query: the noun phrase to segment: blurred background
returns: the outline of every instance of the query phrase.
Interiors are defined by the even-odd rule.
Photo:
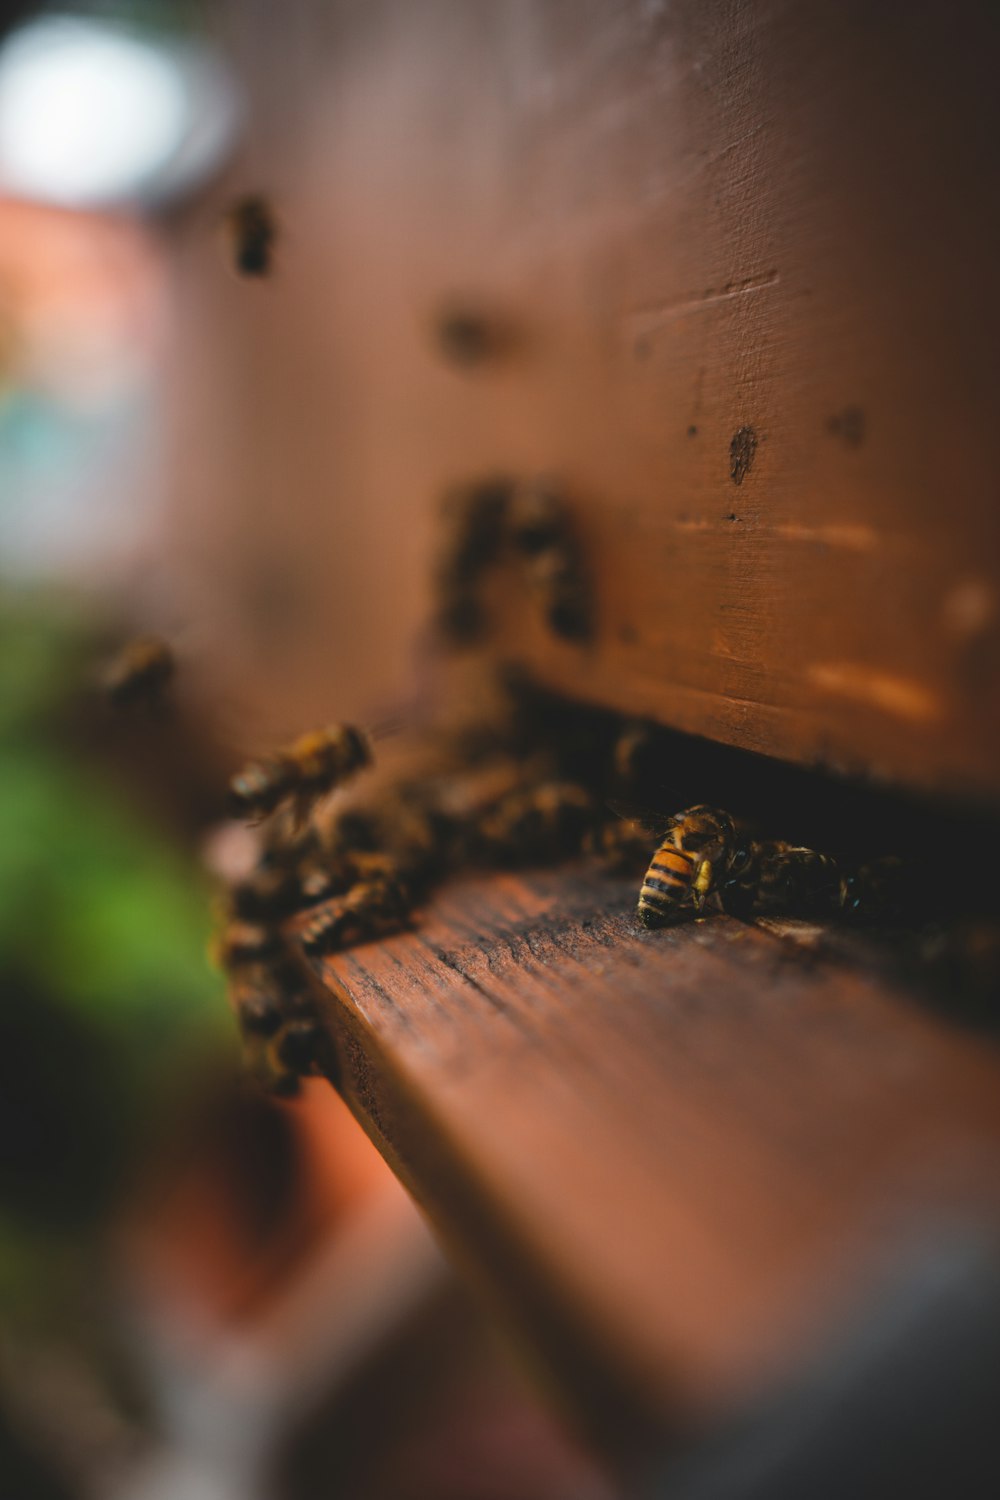
[[[531,1389],[457,1285],[411,1203],[325,1082],[310,1082],[294,1103],[265,1099],[244,1081],[220,979],[206,958],[214,892],[201,854],[222,814],[222,787],[237,755],[325,718],[362,717],[420,692],[429,507],[408,504],[405,451],[422,412],[405,367],[391,376],[404,417],[372,401],[357,347],[383,362],[385,344],[356,336],[357,281],[379,282],[377,217],[341,225],[326,177],[339,100],[325,85],[343,26],[365,47],[359,7],[291,7],[278,18],[262,6],[95,2],[81,6],[5,8],[0,50],[0,1021],[0,1494],[11,1499],[85,1495],[110,1500],[266,1500],[269,1496],[602,1497],[613,1491]],[[171,713],[115,714],[99,692],[100,665],[139,629],[161,631],[176,647],[180,670]],[[257,284],[236,277],[221,220],[227,204],[246,191],[270,194],[281,226],[275,277]],[[392,306],[401,290],[389,279],[383,296],[412,348],[424,349],[426,308]],[[336,169],[364,173],[366,162],[342,146]],[[431,381],[454,378],[424,355]]]

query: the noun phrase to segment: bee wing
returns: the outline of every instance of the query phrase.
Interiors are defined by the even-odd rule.
[[[652,838],[661,839],[673,821],[671,816],[642,805],[631,803],[617,799],[609,799],[606,805],[617,817],[636,824]]]

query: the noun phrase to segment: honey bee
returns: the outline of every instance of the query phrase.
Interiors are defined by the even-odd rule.
[[[502,477],[493,477],[452,489],[446,497],[444,509],[445,545],[436,565],[434,582],[437,599],[437,628],[445,639],[455,646],[471,645],[485,633],[486,619],[481,596],[482,576],[501,558],[504,536],[504,518],[511,488],[510,482]]]
[[[579,542],[573,530],[567,505],[552,487],[540,482],[519,484],[511,495],[508,520],[508,535],[515,554],[521,558],[527,580],[540,600],[547,623],[554,634],[573,641],[585,641],[592,632],[593,610],[590,586],[586,576]]]
[[[404,925],[412,906],[411,892],[404,882],[391,873],[388,866],[383,874],[376,874],[354,886],[339,903],[325,908],[309,921],[298,933],[304,951],[311,957],[336,951],[377,938],[398,930]]]
[[[758,913],[780,912],[787,915],[814,915],[831,914],[843,909],[846,893],[843,887],[845,876],[840,863],[834,856],[785,842],[768,840],[748,843],[744,857],[735,862],[721,894],[721,902],[725,909],[739,916],[748,910]]]
[[[230,1005],[236,1016],[241,1032],[244,1036],[268,1038],[276,1034],[283,1022],[284,1014],[279,987],[261,975],[233,975],[230,981],[228,996]]]
[[[849,920],[864,921],[895,921],[913,912],[915,890],[912,871],[898,856],[884,856],[841,870],[836,896],[837,911]]]
[[[296,910],[300,903],[301,891],[300,874],[295,866],[285,867],[275,864],[261,863],[246,878],[230,886],[227,894],[230,909],[236,918],[247,923],[268,923],[276,921]]]
[[[637,909],[638,920],[647,927],[661,927],[686,907],[701,912],[709,896],[730,873],[738,850],[738,838],[735,820],[726,812],[699,804],[682,812],[670,820],[668,832],[654,853],[641,888]]]
[[[630,818],[613,818],[599,823],[587,836],[584,842],[584,851],[598,856],[614,871],[628,871],[636,867],[641,868],[649,863],[649,841],[648,830],[642,821]]]
[[[272,926],[241,921],[230,921],[213,941],[211,956],[218,967],[228,974],[241,969],[270,965],[283,957],[285,951],[281,933]]]
[[[300,824],[314,803],[344,784],[373,763],[372,735],[352,725],[332,725],[302,735],[290,745],[259,761],[250,763],[232,778],[229,785],[229,805],[233,815],[255,821],[264,819],[288,801],[293,805],[295,824]]]
[[[278,233],[277,220],[267,200],[259,195],[248,195],[236,201],[226,213],[225,222],[230,241],[232,264],[238,274],[248,277],[268,277],[273,267],[273,252]]]
[[[301,1075],[325,1070],[324,1065],[328,1060],[328,1042],[316,1019],[313,1001],[304,988],[295,964],[289,962],[250,969],[236,968],[229,975],[228,997],[239,1027],[246,1065],[259,1084],[271,1092],[290,1097],[298,1092],[298,1080]]]
[[[710,899],[724,912],[737,916],[762,915],[835,916],[864,921],[897,916],[904,906],[904,863],[892,856],[856,865],[832,854],[782,841],[756,839],[739,830],[731,814],[699,805],[672,818],[668,833],[655,852],[642,885],[637,910],[638,919],[650,928],[660,926],[687,909],[700,914]]]
[[[501,862],[549,859],[563,857],[579,852],[586,836],[593,828],[597,815],[594,798],[585,788],[574,782],[551,780],[511,791],[486,810],[479,820],[474,839],[480,857]]]
[[[102,675],[103,687],[109,701],[117,707],[129,707],[140,703],[148,707],[161,707],[176,671],[176,660],[172,649],[166,641],[156,635],[144,635],[131,640],[105,668]]]
[[[273,1045],[272,1052],[281,1072],[299,1077],[329,1072],[330,1052],[329,1039],[323,1026],[316,1019],[302,1018],[290,1021],[282,1030]]]
[[[648,721],[633,720],[625,723],[613,746],[612,753],[612,770],[614,782],[625,789],[639,783],[653,760],[655,752],[655,739],[653,727]]]

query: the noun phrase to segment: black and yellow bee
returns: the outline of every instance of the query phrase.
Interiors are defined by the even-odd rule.
[[[412,909],[413,899],[411,891],[404,881],[395,874],[391,862],[387,861],[383,873],[374,873],[347,892],[343,899],[323,908],[298,932],[299,939],[306,954],[312,957],[345,949],[400,930],[405,924]]]
[[[738,849],[738,835],[735,821],[729,813],[698,804],[674,816],[670,821],[667,833],[653,855],[641,888],[637,909],[638,920],[648,927],[660,927],[686,909],[701,913],[708,898],[733,873],[733,865]]]
[[[251,762],[231,779],[229,805],[234,816],[260,821],[286,803],[292,803],[296,823],[301,822],[315,802],[343,785],[374,762],[372,736],[362,729],[349,725],[333,725],[303,734],[291,744],[258,761]]]
[[[246,277],[267,277],[273,269],[273,254],[278,235],[278,222],[270,205],[264,196],[253,194],[241,198],[231,205],[225,216],[225,224],[228,234],[232,264],[237,273]]]
[[[164,704],[167,692],[175,676],[177,663],[173,650],[165,640],[158,636],[150,634],[131,639],[105,667],[102,674],[102,685],[108,699],[115,707],[131,707],[138,704],[148,707],[160,707]]]
[[[577,782],[551,779],[510,790],[483,811],[474,827],[471,840],[471,851],[482,861],[499,864],[563,858],[579,853],[598,816],[594,796]]]
[[[905,894],[905,865],[896,856],[861,862],[784,841],[753,839],[728,812],[698,805],[675,816],[653,856],[640,891],[637,916],[644,925],[656,928],[687,912],[700,914],[710,902],[719,910],[738,916],[777,914],[806,917],[834,916],[863,921],[891,918],[901,912]]]
[[[501,559],[505,533],[504,520],[512,483],[502,476],[492,476],[454,487],[446,494],[443,507],[443,544],[434,569],[434,584],[437,601],[437,629],[445,640],[456,647],[469,646],[480,640],[486,630],[487,620],[482,594],[484,575]]]
[[[507,535],[515,556],[519,559],[526,580],[540,602],[546,622],[553,633],[569,641],[582,642],[588,639],[593,630],[593,602],[590,581],[585,568],[581,546],[565,499],[552,485],[543,481],[527,481],[517,485],[511,494],[507,510]]]

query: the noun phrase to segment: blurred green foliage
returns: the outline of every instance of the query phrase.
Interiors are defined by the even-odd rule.
[[[0,601],[0,1132],[7,1148],[0,1155],[0,1297],[22,1270],[26,1246],[34,1256],[40,1238],[64,1239],[99,1223],[185,1077],[196,1076],[216,1053],[233,1051],[234,1039],[219,980],[206,959],[211,894],[192,852],[174,845],[133,811],[109,769],[88,758],[82,724],[98,697],[94,687],[98,634],[66,601],[12,594]]]

